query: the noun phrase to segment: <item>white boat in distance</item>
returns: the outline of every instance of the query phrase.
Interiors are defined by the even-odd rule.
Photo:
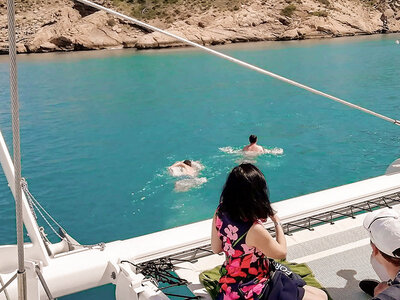
[[[22,211],[22,219],[31,242],[23,244],[23,273],[21,267],[19,245],[8,245],[0,246],[0,300],[21,299],[37,300],[42,299],[53,299],[110,283],[116,286],[115,298],[119,300],[132,299],[168,299],[167,288],[159,286],[158,280],[169,282],[173,285],[187,284],[197,297],[209,297],[198,283],[198,275],[202,270],[210,269],[224,260],[223,256],[212,254],[210,250],[210,237],[211,219],[130,239],[95,245],[81,245],[63,230],[59,233],[61,242],[54,244],[47,240],[45,232],[37,225],[33,207],[45,211],[29,192],[26,185],[22,184],[21,188],[15,183],[18,176],[3,137],[0,132],[0,161],[11,190]],[[400,203],[400,161],[396,160],[385,173],[381,176],[275,203],[272,206],[278,211],[286,233],[294,235],[288,238],[290,260],[310,263],[358,248],[366,252],[364,256],[358,252],[360,259],[359,265],[366,268],[365,258],[368,253],[361,247],[368,246],[369,241],[365,236],[350,242],[342,238],[350,230],[360,227],[360,213],[381,207],[394,206]],[[248,68],[373,115],[395,124],[400,125],[399,121],[371,111],[330,95],[202,46],[139,21],[110,10],[86,0],[78,0],[85,4],[103,10],[152,30],[166,34],[198,48]],[[331,275],[324,278],[318,276],[318,264],[313,269],[319,279],[328,289],[334,299],[362,299],[363,295],[353,289],[354,294],[347,295],[344,291],[329,290],[329,283],[334,281]],[[168,280],[161,277],[171,275],[170,271],[174,271],[181,277]],[[335,241],[330,240],[324,249],[324,238],[339,234]],[[310,251],[304,244],[319,244]],[[268,221],[265,226],[272,231],[273,225]],[[342,266],[338,263],[330,269],[334,271]],[[363,276],[374,277],[369,269]],[[350,217],[347,221],[335,221],[344,217]],[[151,267],[163,265],[155,272]],[[13,7],[13,0],[9,0],[9,7]],[[160,277],[156,272],[166,272]],[[343,259],[344,263],[349,264],[349,260]],[[10,54],[14,49],[10,45]],[[331,288],[340,288],[340,284]],[[322,263],[326,270],[327,263]],[[359,233],[353,233],[352,238]],[[291,249],[297,250],[291,254]]]

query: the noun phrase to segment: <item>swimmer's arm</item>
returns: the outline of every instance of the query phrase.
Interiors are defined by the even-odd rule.
[[[258,152],[264,153],[266,149],[265,147],[264,149],[264,147],[259,145]]]
[[[179,167],[184,167],[187,165],[182,162],[180,161],[177,162],[176,162],[171,166],[168,168]]]
[[[213,252],[217,254],[218,253],[222,252],[222,242],[218,236],[217,229],[215,223],[216,216],[215,213],[213,219],[212,223],[211,240],[211,247]]]
[[[178,162],[175,162],[175,163],[168,167],[170,169],[174,167],[176,167]]]
[[[280,224],[276,224],[276,228],[277,237],[278,238],[274,239],[269,232],[265,229],[263,225],[259,223],[254,223],[250,229],[246,237],[246,244],[250,247],[255,247],[268,257],[276,259],[285,259],[287,254],[287,250],[286,241]]]

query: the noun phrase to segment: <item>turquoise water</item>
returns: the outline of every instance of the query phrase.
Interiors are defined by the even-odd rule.
[[[115,51],[19,56],[19,80],[21,108],[21,139],[23,176],[27,178],[31,191],[47,210],[81,243],[106,242],[140,235],[209,218],[215,209],[222,186],[229,170],[243,159],[240,155],[221,152],[220,147],[239,149],[246,144],[249,134],[258,134],[260,144],[268,148],[284,148],[284,155],[263,155],[255,160],[266,176],[274,202],[284,199],[380,175],[393,160],[400,157],[399,127],[219,59],[186,48],[164,51]],[[263,43],[221,47],[216,49],[238,58],[398,119],[400,108],[400,47],[393,42],[400,37],[394,35],[329,40]],[[201,174],[208,182],[183,194],[174,191],[175,179],[169,176],[166,168],[175,161],[184,159],[199,160],[205,167]],[[3,175],[0,179],[0,244],[15,243],[15,222],[13,201]],[[0,57],[0,127],[9,146],[11,139],[7,57]],[[113,299],[113,286],[108,286],[62,299]]]

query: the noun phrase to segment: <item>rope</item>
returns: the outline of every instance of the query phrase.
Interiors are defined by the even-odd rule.
[[[87,0],[75,0],[87,5],[107,12],[123,19],[126,19],[149,30],[159,32],[189,45],[200,49],[211,54],[222,58],[244,67],[258,72],[289,84],[305,90],[340,103],[350,107],[364,112],[400,126],[400,121],[383,115],[336,97],[313,88],[284,77],[269,71],[248,63],[209,48],[179,36],[143,22],[100,5]]]
[[[139,264],[136,264],[127,260],[123,260],[119,263],[128,263],[136,268],[136,272],[144,275],[146,279],[150,280],[154,285],[158,287],[158,290],[163,292],[165,295],[185,299],[199,299],[199,296],[191,296],[176,294],[172,294],[163,291],[165,290],[173,287],[180,286],[188,286],[188,281],[170,273],[174,270],[174,266],[172,262],[173,258],[163,258]],[[158,286],[159,282],[168,284],[167,286],[161,287]]]
[[[25,178],[21,178],[21,187],[23,190],[27,199],[28,203],[30,209],[32,214],[35,218],[37,221],[37,216],[34,209],[33,204],[32,198],[33,196],[29,191],[27,182]]]
[[[25,194],[29,204],[33,211],[34,216],[37,218],[34,209],[35,208],[46,223],[56,236],[62,240],[64,240],[70,245],[76,247],[82,247],[86,248],[91,249],[98,247],[102,250],[106,247],[104,242],[99,243],[90,245],[86,245],[78,244],[73,243],[66,238],[59,234],[57,230],[53,227],[46,217],[50,218],[52,222],[58,226],[63,232],[67,232],[45,209],[36,199],[30,192],[28,188],[28,184],[25,178],[21,178],[21,187]]]
[[[34,206],[42,217],[47,223],[51,229],[55,232],[58,237],[62,238],[57,232],[51,225],[46,218],[42,213],[41,210],[60,228],[64,230],[60,224],[46,211],[36,199],[30,192],[28,188],[28,184],[25,178],[21,178],[21,187],[25,194],[27,198],[29,203]]]
[[[173,264],[169,258],[164,258],[159,260],[144,262],[146,263],[136,264],[127,260],[122,260],[121,263],[128,263],[135,267],[138,273],[142,273],[145,277],[154,279],[158,282],[166,283],[171,286],[162,287],[158,290],[166,289],[175,286],[187,285],[188,284],[187,280],[175,276],[170,273],[174,268]]]

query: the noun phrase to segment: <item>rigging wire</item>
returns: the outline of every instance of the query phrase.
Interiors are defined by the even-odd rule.
[[[105,11],[120,18],[128,20],[136,24],[149,30],[158,32],[171,37],[191,46],[198,48],[211,54],[222,58],[244,67],[258,72],[289,84],[321,96],[332,100],[374,116],[394,124],[400,126],[400,120],[394,119],[357,105],[337,97],[331,95],[295,81],[269,71],[222,53],[186,39],[174,34],[138,20],[95,3],[87,0],[74,0],[94,8]]]
[[[50,218],[53,223],[57,225],[61,232],[66,233],[67,231],[49,214],[30,192],[28,188],[28,184],[25,178],[21,178],[21,187],[26,196],[26,197],[31,208],[32,213],[35,217],[37,219],[34,208],[35,208],[42,218],[57,237],[65,241],[70,245],[74,247],[80,247],[92,249],[92,248],[99,247],[102,251],[105,247],[105,243],[103,242],[95,244],[89,245],[85,245],[73,243],[67,238],[59,233],[51,224],[48,220],[45,215]]]

